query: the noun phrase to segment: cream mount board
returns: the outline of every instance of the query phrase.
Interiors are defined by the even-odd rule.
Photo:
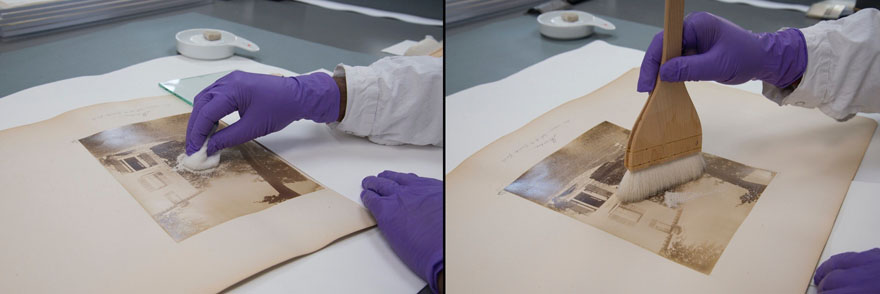
[[[446,176],[446,218],[447,290],[453,292],[565,293],[586,291],[602,293],[801,293],[805,291],[841,204],[877,124],[869,119],[858,117],[841,124],[816,110],[779,106],[758,95],[712,83],[687,83],[688,90],[700,115],[703,129],[703,152],[775,174],[708,274],[684,266],[617,236],[508,192],[504,189],[534,166],[576,138],[604,121],[627,128],[633,124],[647,96],[634,90],[639,71],[635,68],[604,87],[552,110],[478,151]]]
[[[165,164],[183,149],[179,128],[186,129],[186,115],[192,108],[172,95],[92,105],[73,110],[44,121],[0,131],[0,187],[0,228],[5,233],[0,248],[0,293],[215,293],[252,275],[286,260],[316,251],[337,239],[374,225],[373,219],[363,207],[322,185],[255,143],[241,147],[249,150],[234,151],[224,167],[222,158],[218,177],[238,180],[235,187],[212,188],[211,179],[178,173]],[[267,179],[264,171],[286,170],[281,179]],[[180,213],[168,217],[168,211]]]

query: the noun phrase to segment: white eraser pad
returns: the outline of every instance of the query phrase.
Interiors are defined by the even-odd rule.
[[[221,39],[221,34],[219,31],[211,30],[207,30],[203,32],[203,36],[206,40],[211,41],[215,41]]]
[[[562,19],[566,22],[576,22],[579,20],[579,16],[575,13],[567,12],[561,15]]]

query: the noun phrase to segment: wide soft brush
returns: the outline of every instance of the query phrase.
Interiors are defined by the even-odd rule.
[[[683,82],[664,82],[658,78],[654,89],[650,94],[631,132],[624,160],[627,170],[618,188],[617,196],[621,201],[628,202],[639,201],[682,183],[695,179],[703,173],[705,165],[701,155],[702,133],[699,117]],[[683,0],[666,0],[661,65],[670,59],[681,55],[682,48]]]

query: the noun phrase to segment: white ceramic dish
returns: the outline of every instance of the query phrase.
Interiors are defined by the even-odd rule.
[[[539,24],[541,34],[548,37],[560,39],[571,39],[582,38],[591,35],[595,26],[607,30],[614,30],[615,26],[611,23],[605,20],[583,11],[569,10],[564,11],[553,11],[542,14],[538,16],[537,20]],[[563,14],[572,13],[577,15],[577,20],[572,22],[567,21],[563,19]]]
[[[252,52],[259,51],[259,47],[248,40],[226,31],[213,29],[191,29],[182,31],[176,33],[177,47],[177,51],[183,55],[191,58],[211,60],[227,58],[233,55],[236,47]],[[206,39],[203,35],[205,31],[215,31],[220,33],[220,39],[212,41]]]

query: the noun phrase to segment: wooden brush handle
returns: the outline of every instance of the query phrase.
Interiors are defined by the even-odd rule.
[[[628,170],[635,171],[675,160],[701,151],[702,139],[701,125],[694,106],[683,82],[663,82],[658,77],[654,90],[650,93],[645,105],[635,123],[628,141],[624,164]],[[671,58],[680,56],[682,51],[682,40],[684,5],[684,0],[666,0],[663,41],[661,64],[665,63]]]
[[[661,64],[666,63],[670,58],[680,57],[682,50],[682,37],[684,10],[684,0],[666,0],[665,6],[664,30],[663,34],[662,53]]]

